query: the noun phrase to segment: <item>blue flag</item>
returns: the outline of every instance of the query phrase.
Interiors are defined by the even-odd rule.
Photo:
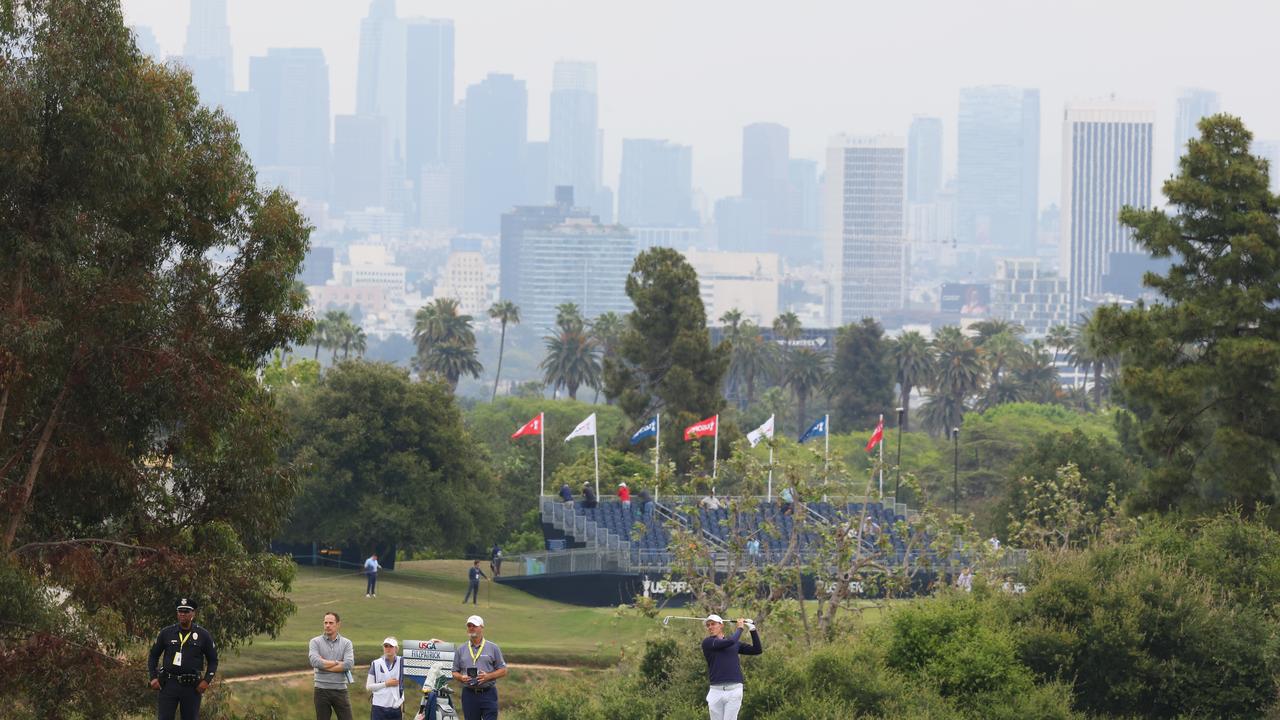
[[[799,439],[799,443],[803,443],[812,438],[822,437],[827,435],[827,417],[820,418],[807,430],[803,434]]]
[[[632,435],[629,442],[634,445],[645,439],[656,435],[657,431],[658,417],[655,416]]]

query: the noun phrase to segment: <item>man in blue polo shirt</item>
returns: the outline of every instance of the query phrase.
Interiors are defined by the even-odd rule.
[[[724,621],[718,614],[711,614],[704,621],[708,635],[702,642],[702,648],[708,667],[710,688],[707,698],[711,720],[736,720],[743,699],[743,678],[738,655],[761,655],[763,649],[759,636],[752,621],[743,619],[737,619],[737,630],[727,639],[724,634]],[[750,632],[753,643],[749,646],[741,644],[740,637],[745,628]]]
[[[484,621],[479,615],[472,615],[466,619],[468,642],[457,646],[454,655],[453,678],[463,684],[462,695],[464,720],[498,720],[498,694],[495,681],[507,675],[507,668],[500,647],[484,638]]]

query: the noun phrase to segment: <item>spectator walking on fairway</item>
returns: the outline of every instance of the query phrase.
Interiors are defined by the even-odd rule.
[[[742,619],[736,621],[737,628],[731,636],[724,637],[724,621],[718,614],[711,614],[704,620],[708,636],[702,641],[702,650],[707,663],[710,687],[707,697],[710,720],[737,720],[743,697],[743,678],[738,655],[760,655],[764,651],[753,621]],[[741,643],[740,638],[744,629],[750,632],[752,644],[748,646]]]
[[[489,579],[480,568],[480,560],[474,560],[472,568],[469,569],[469,585],[467,593],[464,597],[463,605],[470,599],[474,604],[478,604],[478,591],[481,578]]]
[[[364,563],[364,569],[367,579],[366,597],[376,597],[377,572],[383,567],[379,564],[377,554],[373,553]]]

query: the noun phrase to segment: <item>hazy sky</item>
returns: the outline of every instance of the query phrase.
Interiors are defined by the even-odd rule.
[[[940,115],[945,122],[947,174],[954,172],[958,88],[971,85],[1010,84],[1041,89],[1041,205],[1059,201],[1062,111],[1066,100],[1115,96],[1152,104],[1157,111],[1155,175],[1163,179],[1171,170],[1174,101],[1180,87],[1204,87],[1220,92],[1224,110],[1242,116],[1258,138],[1280,138],[1280,83],[1274,71],[1280,56],[1280,1],[1270,0],[904,0],[873,2],[850,0],[767,2],[760,0],[399,0],[399,15],[453,18],[456,30],[456,93],[491,71],[511,73],[528,82],[530,140],[546,139],[552,66],[556,59],[596,60],[600,69],[600,125],[606,132],[605,182],[616,189],[622,137],[660,137],[694,145],[694,181],[711,199],[740,192],[741,126],[756,121],[777,121],[791,128],[792,156],[822,160],[826,139],[838,132],[905,135],[912,114]],[[239,88],[248,86],[248,58],[272,47],[321,47],[329,64],[333,113],[353,111],[360,21],[369,9],[366,0],[227,0]],[[165,54],[181,54],[189,9],[187,0],[122,0],[127,22],[152,27]]]

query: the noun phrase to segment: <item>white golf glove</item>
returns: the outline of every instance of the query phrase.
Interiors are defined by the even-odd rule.
[[[755,632],[756,630],[755,624],[753,620],[748,619],[744,622],[746,629],[750,632]]]

